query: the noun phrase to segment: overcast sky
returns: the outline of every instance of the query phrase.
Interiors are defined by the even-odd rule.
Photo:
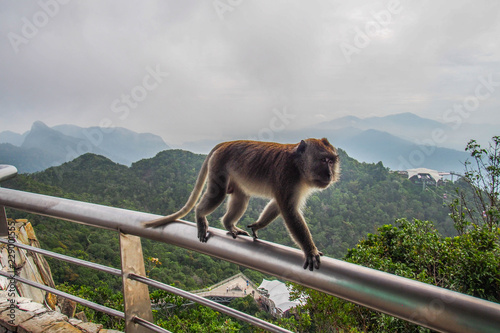
[[[205,139],[221,140],[238,136],[247,137],[268,126],[279,109],[295,116],[287,125],[292,129],[348,115],[364,117],[410,112],[429,118],[446,122],[459,118],[465,122],[500,124],[500,1],[294,1],[218,0],[214,1],[42,0],[35,1],[1,0],[0,5],[0,131],[9,130],[20,133],[27,131],[36,119],[50,126],[67,123],[82,126],[111,125],[161,135],[168,144]]]

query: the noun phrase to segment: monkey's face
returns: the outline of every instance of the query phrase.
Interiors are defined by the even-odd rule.
[[[306,179],[307,179],[311,186],[322,189],[326,188],[338,180],[340,171],[340,163],[338,154],[336,149],[329,143],[327,139],[307,139],[304,147],[302,143],[299,145],[298,152],[302,154],[303,172]]]
[[[319,162],[317,162],[313,172],[315,177],[314,180],[315,185],[320,188],[325,188],[337,180],[338,176],[338,156],[334,155],[330,155],[325,157],[320,157]]]

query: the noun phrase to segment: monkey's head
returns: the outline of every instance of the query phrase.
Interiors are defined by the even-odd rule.
[[[297,148],[296,153],[298,165],[306,182],[312,187],[321,189],[325,189],[333,183],[337,181],[340,175],[340,165],[339,156],[335,147],[330,144],[326,138],[320,139],[314,139],[310,139],[302,140]]]

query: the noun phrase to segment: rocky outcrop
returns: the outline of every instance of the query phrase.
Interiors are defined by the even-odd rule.
[[[0,332],[13,332],[30,333],[53,332],[70,332],[80,333],[84,332],[88,333],[93,332],[106,333],[119,332],[117,331],[103,329],[101,324],[88,323],[72,318],[70,319],[65,315],[57,311],[52,311],[40,303],[36,303],[27,298],[19,297],[12,299],[5,298],[4,291],[0,295]]]
[[[56,332],[117,333],[119,331],[103,329],[102,325],[91,323],[72,317],[75,311],[75,303],[31,286],[18,282],[13,285],[11,280],[4,276],[0,276],[0,333],[9,332],[37,333],[46,332]],[[27,252],[26,250],[0,243],[0,269],[11,274],[14,268],[18,276],[55,288],[49,265],[42,255],[35,253]],[[19,219],[14,221],[9,219],[9,228],[13,227],[9,236],[12,240],[14,235],[17,242],[36,247],[40,247],[31,224],[27,220]]]
[[[0,246],[0,269],[7,272],[11,272],[15,268],[17,275],[23,278],[43,284],[54,288],[55,286],[48,263],[42,255],[35,253],[30,253],[22,249],[2,243]],[[35,235],[32,225],[27,220],[21,219],[14,221],[9,218],[9,227],[16,230],[10,230],[9,241],[14,241],[14,234],[16,242],[36,247],[41,247]],[[47,303],[51,309],[55,309],[57,302],[56,297],[40,289],[23,284],[17,282],[16,287],[16,296],[25,297],[42,304]],[[7,277],[0,276],[0,289],[7,290],[10,281]]]

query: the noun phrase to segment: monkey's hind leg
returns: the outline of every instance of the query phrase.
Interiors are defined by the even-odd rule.
[[[256,222],[246,227],[251,228],[254,240],[258,239],[257,231],[265,227],[273,221],[279,216],[280,212],[279,208],[275,200],[273,198],[266,206],[260,216]]]
[[[201,242],[207,242],[208,238],[210,237],[210,233],[208,231],[208,222],[206,216],[213,212],[223,201],[225,199],[226,191],[226,186],[221,182],[213,179],[209,179],[207,189],[203,195],[195,209],[196,220],[197,224],[198,232],[198,237]],[[221,177],[219,180],[225,178]]]
[[[228,204],[228,208],[226,213],[222,219],[223,224],[228,231],[228,234],[235,238],[239,235],[243,235],[250,236],[247,232],[237,227],[236,228],[236,224],[241,217],[247,209],[248,202],[250,197],[234,184],[230,183],[228,189],[228,193],[231,193]]]

